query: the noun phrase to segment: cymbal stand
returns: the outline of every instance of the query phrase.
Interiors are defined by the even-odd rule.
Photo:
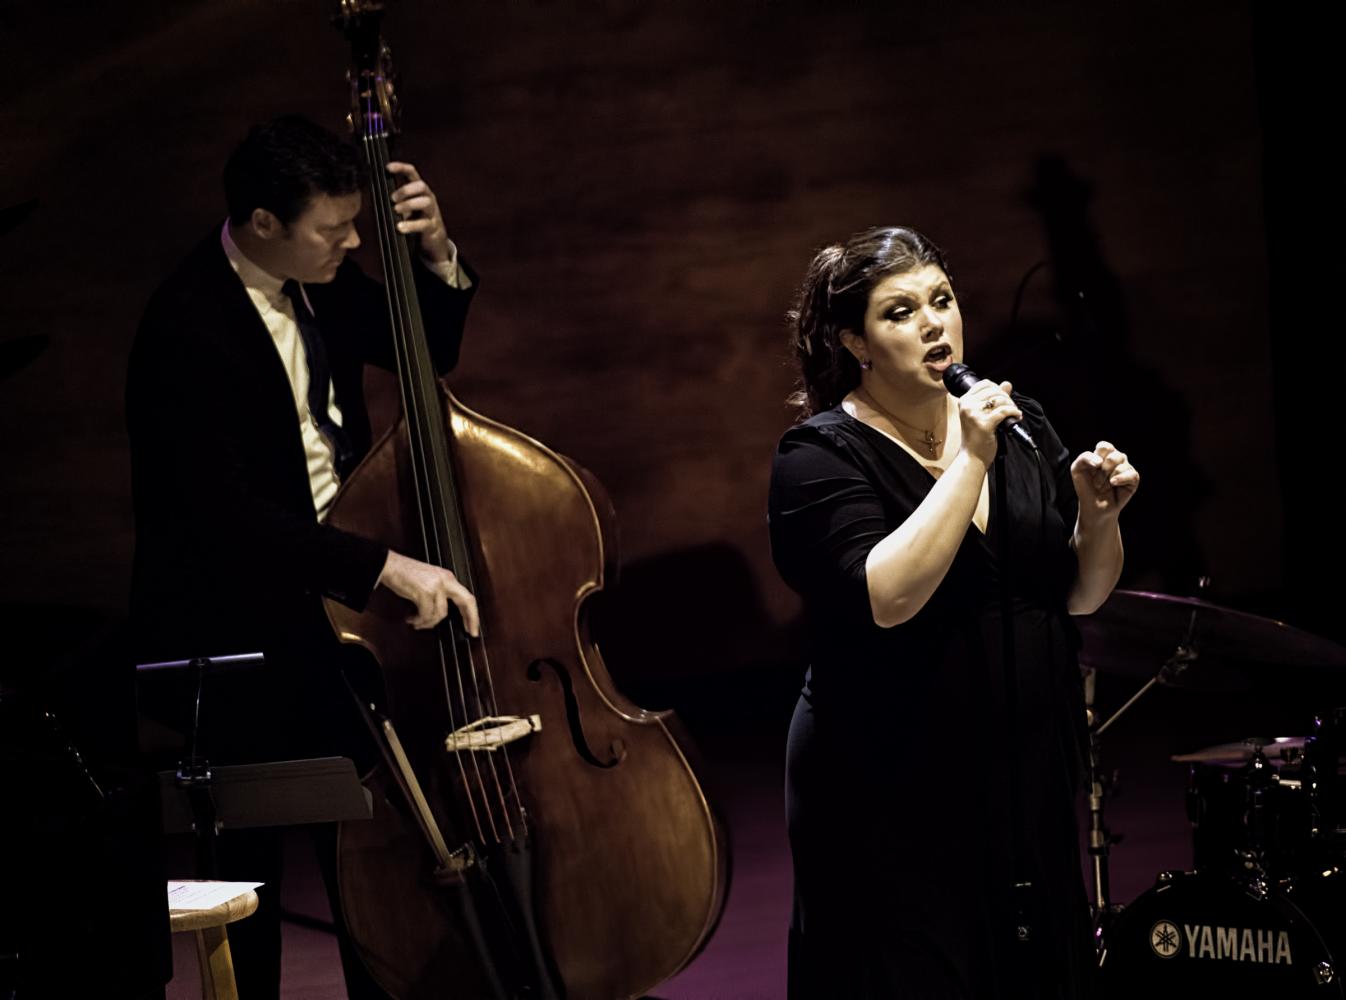
[[[1096,670],[1085,664],[1084,677],[1084,695],[1089,738],[1088,750],[1090,831],[1088,852],[1091,857],[1094,889],[1091,907],[1094,911],[1095,931],[1101,933],[1110,916],[1117,911],[1110,899],[1109,863],[1110,847],[1122,839],[1109,831],[1105,822],[1105,807],[1108,789],[1113,783],[1111,778],[1104,775],[1101,763],[1101,736],[1127,711],[1157,684],[1172,685],[1199,657],[1198,651],[1192,643],[1196,620],[1196,611],[1192,611],[1184,641],[1178,644],[1173,654],[1150,679],[1100,725],[1094,707]]]
[[[1100,741],[1094,709],[1094,696],[1096,684],[1096,669],[1086,666],[1084,670],[1084,686],[1086,717],[1089,727],[1088,750],[1089,782],[1088,802],[1090,817],[1090,827],[1088,852],[1091,857],[1094,895],[1091,905],[1097,923],[1111,910],[1108,859],[1111,845],[1117,841],[1106,827],[1104,817],[1106,790],[1112,783],[1112,778],[1104,776],[1100,762]]]
[[[1265,896],[1271,873],[1268,868],[1269,852],[1274,834],[1273,794],[1279,779],[1276,771],[1270,764],[1261,747],[1256,746],[1252,757],[1242,769],[1245,786],[1245,811],[1248,836],[1246,844],[1237,852],[1241,870],[1237,876],[1244,880],[1247,888],[1259,896]]]

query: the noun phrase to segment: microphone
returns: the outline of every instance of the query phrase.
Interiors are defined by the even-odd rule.
[[[952,363],[944,372],[942,377],[945,386],[951,395],[960,397],[967,393],[981,378],[966,365],[959,363]],[[1000,428],[1011,432],[1025,444],[1036,451],[1037,446],[1027,429],[1015,418],[1007,418],[1000,424]]]

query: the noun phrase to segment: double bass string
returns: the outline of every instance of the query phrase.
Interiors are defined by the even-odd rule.
[[[416,478],[418,503],[427,558],[442,566],[445,561],[434,487],[437,478],[431,475],[436,449],[425,442],[423,432],[433,433],[433,425],[425,419],[429,409],[425,394],[423,365],[415,341],[410,336],[412,319],[407,310],[405,271],[398,260],[389,259],[386,272],[397,293],[393,298],[402,311],[395,319],[407,361],[403,397],[406,402],[409,439],[414,451],[414,464],[421,472]],[[391,191],[386,171],[386,148],[381,134],[367,139],[372,181],[375,188],[376,212],[390,255],[402,248],[397,241],[395,221],[391,214]],[[435,639],[451,732],[458,727],[448,676],[447,661],[441,636],[437,632]],[[471,778],[459,752],[454,754],[480,841],[485,841]],[[472,765],[492,836],[499,837],[481,773],[474,759]],[[455,646],[454,658],[464,721],[469,714],[462,686],[462,672]]]
[[[512,793],[519,824],[523,834],[527,836],[527,820],[508,752],[502,751],[508,786]],[[487,682],[487,691],[492,715],[500,715],[496,700],[488,648],[483,641],[482,648],[483,667]],[[509,808],[507,803],[501,802],[508,823]]]
[[[489,715],[499,715],[487,644],[481,643],[482,670],[486,677],[487,699],[483,698],[473,645],[468,642],[465,648],[478,719],[486,714],[482,706],[489,703]],[[456,528],[464,549],[462,558],[451,567],[461,575],[466,586],[475,593],[477,589],[470,555],[466,546],[467,531],[458,504],[445,504],[441,502],[438,506],[435,528],[451,519],[456,522],[449,529]],[[451,479],[439,465],[439,455],[449,455],[448,441],[436,441],[428,451],[436,473],[434,480],[440,487],[441,496],[454,496]],[[417,375],[423,398],[428,401],[436,398],[434,376],[425,374],[434,370],[415,347],[416,341],[411,348],[416,361]],[[508,836],[513,839],[514,833],[505,791],[495,764],[494,756],[487,756],[487,767],[495,786]],[[525,824],[511,762],[506,752],[503,759],[507,785],[519,811],[519,823]],[[458,677],[461,701],[466,715],[466,694],[463,690],[461,671],[455,644],[455,669]],[[436,419],[427,425],[433,434],[444,429]],[[386,170],[377,170],[383,184],[388,184]],[[386,145],[380,144],[379,151],[386,156]],[[428,413],[432,405],[427,401],[425,408]],[[414,324],[414,318],[408,315],[407,321]],[[398,279],[406,280],[402,271]],[[478,765],[474,754],[474,769]]]
[[[425,481],[426,451],[421,435],[423,407],[416,384],[418,365],[413,345],[408,337],[407,318],[399,312],[405,298],[401,293],[401,272],[394,257],[397,247],[395,230],[389,219],[390,192],[380,154],[380,137],[374,134],[374,124],[380,121],[373,108],[373,85],[365,91],[363,139],[373,195],[373,212],[380,236],[379,242],[386,280],[390,283],[389,312],[399,364],[409,443],[413,453],[413,467],[419,467],[423,473],[415,477],[417,505],[427,557],[434,559],[439,540],[433,536],[435,519],[427,515],[425,507],[431,498],[422,496],[422,485]],[[469,777],[460,756],[455,755],[479,841],[485,839]],[[437,643],[451,728],[456,725],[442,645]]]
[[[531,860],[520,841],[504,846],[479,839],[483,860],[499,870],[477,867],[452,908],[434,885],[418,879],[416,927],[381,918],[375,902],[406,910],[401,900],[386,900],[387,871],[422,870],[425,858],[406,857],[393,837],[407,828],[397,811],[385,812],[377,856],[352,838],[350,900],[342,902],[361,952],[377,960],[379,985],[392,995],[416,992],[417,983],[439,993],[529,992],[590,997],[640,996],[688,962],[708,936],[724,906],[725,836],[674,735],[654,713],[619,714],[616,724],[649,726],[651,754],[632,755],[622,786],[636,785],[623,801],[621,821],[612,821],[613,783],[598,780],[567,737],[566,718],[520,757],[517,777],[529,786],[527,825],[540,832]],[[527,560],[560,529],[594,531],[601,557],[607,525],[598,517],[544,519],[527,515],[465,537],[460,532],[539,470],[519,464],[552,460],[553,453],[509,429],[477,421],[431,382],[429,393],[415,391],[426,379],[426,343],[404,344],[398,356],[406,418],[429,423],[392,441],[377,469],[380,492],[417,489],[427,547],[447,540],[466,584],[473,569],[490,609],[491,641],[508,643],[496,650],[468,641],[451,619],[434,639],[454,642],[459,691],[472,690],[461,670],[486,671],[479,695],[506,711],[532,704],[545,687],[545,711],[552,711],[561,680],[522,671],[523,642],[545,649],[575,649],[584,668],[565,708],[602,711],[610,695],[582,660],[598,653],[573,614],[547,615],[514,586],[531,587]],[[497,807],[460,758],[441,761],[434,743],[445,710],[458,711],[459,695],[449,687],[447,653],[440,648],[443,691],[434,690],[433,657],[422,636],[410,662],[389,661],[386,680],[408,722],[419,724],[417,761],[439,779],[432,809],[447,820],[468,810],[460,795]],[[382,4],[343,0],[344,21],[356,31],[355,114],[387,98],[381,90],[371,103],[369,87],[381,87],[386,49],[374,30]],[[365,141],[390,292],[407,280],[407,245],[391,235],[387,185],[375,141]],[[464,493],[445,497],[447,521],[428,523],[438,513],[435,481],[407,482],[408,462],[419,478],[432,465],[426,448],[446,435],[458,450],[436,455],[450,486],[458,474]],[[564,515],[570,497],[589,499],[587,483],[543,474],[526,484],[551,510]],[[378,527],[411,538],[412,498],[394,496]],[[558,570],[602,573],[586,544],[578,544]],[[643,837],[677,849],[680,877],[670,881],[664,849],[640,849]],[[395,335],[419,337],[419,317],[404,331],[403,303],[391,304]],[[451,748],[480,755],[481,741],[469,741],[470,728]],[[411,638],[395,627],[388,629],[389,653]],[[514,746],[496,769],[512,781]],[[493,679],[494,652],[503,656],[500,685]],[[588,822],[581,845],[564,834]],[[631,943],[614,962],[613,940]],[[517,630],[515,615],[527,616],[526,636]],[[619,867],[602,863],[616,855],[626,859]],[[665,798],[681,792],[671,808]]]
[[[409,419],[430,414],[435,384],[427,373],[432,370],[423,354],[423,340],[406,337],[406,331],[416,332],[415,316],[409,306],[408,279],[409,259],[402,259],[406,251],[405,244],[389,239],[394,252],[401,251],[396,267],[388,267],[388,273],[403,293],[398,299],[404,314],[396,318],[401,321],[407,359],[408,381],[412,383],[404,393],[409,405],[420,412],[409,414]],[[441,525],[451,530],[449,506],[457,514],[456,506],[443,502],[452,496],[450,480],[440,462],[441,452],[447,456],[447,441],[427,441],[417,432],[417,452],[426,475],[424,484],[431,495],[425,499],[434,512],[426,519],[423,505],[421,511],[427,547],[433,545],[441,563],[445,554],[439,533]],[[386,145],[381,134],[370,139],[367,151],[380,208],[380,227],[390,237],[397,231],[391,211],[390,182],[386,170]],[[507,836],[513,838],[514,832],[499,775],[492,759],[488,757],[487,768],[499,800]],[[451,731],[457,728],[442,636],[436,636]],[[472,767],[494,837],[500,839],[486,789],[487,783],[475,753],[472,758]],[[473,690],[480,717],[482,701],[480,684],[471,645],[464,641]],[[454,641],[453,656],[464,720],[469,716],[457,641]],[[454,749],[457,762],[476,820],[476,804],[461,756],[462,751]],[[432,439],[439,436],[434,432],[444,430],[437,421],[415,421],[418,431],[424,429]],[[451,567],[464,575],[467,586],[472,587],[470,559],[462,566],[457,565],[461,560],[453,560]],[[490,685],[489,662],[484,665]],[[514,785],[511,767],[507,780]],[[418,489],[418,505],[423,502]],[[461,518],[457,527],[462,531]],[[439,486],[437,497],[434,487]]]

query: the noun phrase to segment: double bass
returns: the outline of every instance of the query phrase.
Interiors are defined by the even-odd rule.
[[[407,237],[397,232],[387,171],[395,108],[389,51],[378,32],[382,3],[342,0],[335,19],[352,43],[352,126],[366,162],[397,360],[402,415],[345,481],[328,516],[329,523],[449,569],[476,595],[481,612],[480,638],[468,637],[455,614],[434,630],[418,632],[405,625],[407,605],[380,589],[362,613],[328,601],[328,616],[342,641],[365,647],[382,674],[382,695],[363,704],[383,759],[364,779],[373,796],[374,818],[341,826],[338,875],[343,916],[360,956],[381,986],[396,997],[605,999],[638,997],[685,966],[707,941],[724,906],[728,856],[725,832],[695,774],[675,715],[637,707],[617,690],[590,635],[586,604],[615,574],[614,515],[599,483],[587,471],[527,435],[466,408],[435,375],[417,303]]]

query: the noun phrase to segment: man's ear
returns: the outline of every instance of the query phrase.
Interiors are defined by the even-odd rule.
[[[279,238],[283,236],[286,228],[274,214],[265,208],[255,208],[252,213],[249,220],[249,224],[255,234],[263,240],[270,240]]]
[[[839,338],[843,346],[862,364],[868,359],[868,351],[864,339],[849,329],[840,331]]]

